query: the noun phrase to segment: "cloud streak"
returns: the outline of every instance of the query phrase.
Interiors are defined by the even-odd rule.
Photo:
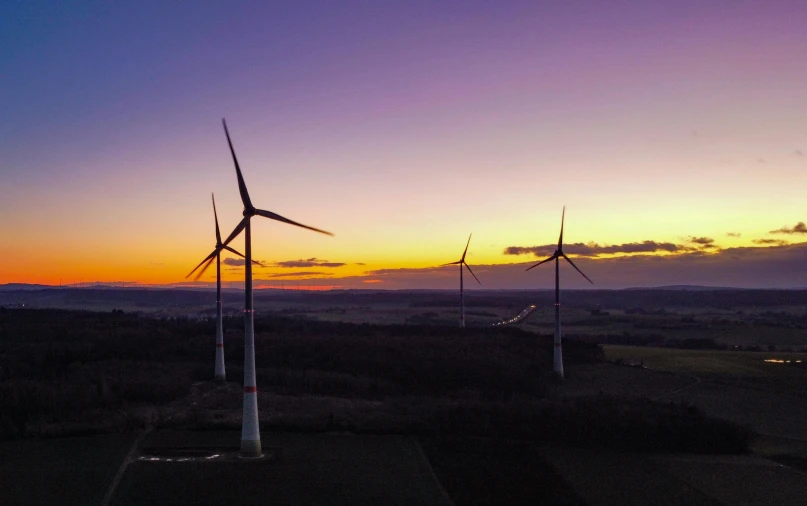
[[[261,279],[268,279],[294,277],[326,276],[333,276],[333,273],[326,272],[322,271],[291,271],[293,272],[288,272],[268,274],[261,276]]]
[[[648,240],[642,242],[626,243],[615,245],[601,245],[592,242],[587,244],[581,243],[564,244],[564,253],[587,257],[595,257],[601,255],[615,254],[669,252],[674,253],[692,251],[693,247],[666,242],[660,242]],[[557,247],[554,243],[546,245],[529,247],[511,246],[504,249],[504,255],[520,255],[531,254],[537,257],[551,256]],[[709,238],[696,238],[700,240]]]
[[[764,238],[762,239],[756,239],[751,241],[755,244],[762,245],[768,245],[783,246],[789,244],[789,242],[785,240],[777,239]]]
[[[245,259],[241,258],[226,258],[222,260],[222,264],[229,267],[234,268],[239,268],[237,267],[243,268],[245,264]],[[253,260],[253,266],[266,267],[266,265],[264,261],[257,260]]]
[[[714,239],[707,237],[690,237],[689,242],[695,244],[699,245],[702,247],[710,248],[715,247],[714,243]]]
[[[803,222],[798,222],[795,226],[791,227],[783,227],[779,229],[770,231],[769,233],[774,234],[807,234],[807,225]]]
[[[341,267],[346,265],[346,263],[340,262],[327,262],[329,261],[315,258],[311,258],[307,259],[302,259],[278,262],[271,264],[276,267],[287,268],[300,268],[315,267],[336,268]]]

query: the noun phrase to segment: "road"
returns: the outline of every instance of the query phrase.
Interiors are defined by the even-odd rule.
[[[495,323],[491,326],[498,326],[516,324],[521,322],[527,318],[537,307],[535,304],[529,306],[516,315],[515,317]]]

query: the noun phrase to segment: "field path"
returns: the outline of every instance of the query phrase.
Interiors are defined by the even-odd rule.
[[[687,373],[667,371],[643,366],[643,368],[651,371],[670,374],[692,379],[694,382],[656,396],[652,398],[653,401],[657,401],[663,399],[690,389],[702,383],[701,378],[695,375]]]
[[[145,437],[147,435],[151,432],[152,427],[147,427],[134,441],[127,454],[124,458],[100,506],[109,506],[112,499],[119,485],[122,478],[137,452],[139,445]]]

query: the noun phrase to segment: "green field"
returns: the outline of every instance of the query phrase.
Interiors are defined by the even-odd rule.
[[[800,360],[807,365],[807,353],[779,352],[744,352],[701,350],[686,350],[663,348],[610,345],[604,345],[606,359],[641,362],[647,367],[660,370],[683,373],[711,375],[723,375],[731,377],[778,378],[807,378],[807,369],[798,367],[793,362],[791,365],[765,362],[766,359],[789,360],[793,361]]]
[[[605,346],[606,357],[613,360],[620,359],[633,362],[640,361],[647,367],[694,379],[689,387],[664,399],[692,403],[708,414],[752,427],[764,437],[755,447],[769,453],[779,452],[803,454],[807,435],[804,429],[804,421],[807,417],[807,394],[803,388],[807,377],[807,369],[798,364],[767,363],[764,359],[792,360],[807,360],[807,353],[708,351],[624,346]],[[767,451],[768,446],[776,447],[776,451]],[[643,369],[634,369],[640,374]]]

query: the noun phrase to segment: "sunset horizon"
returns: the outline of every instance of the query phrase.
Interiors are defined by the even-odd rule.
[[[657,1],[634,5],[540,5],[525,1],[496,6],[474,1],[456,9],[379,4],[363,11],[324,5],[297,9],[255,5],[233,10],[213,1],[195,9],[144,4],[112,10],[91,3],[78,8],[17,5],[4,17],[5,41],[0,53],[14,79],[0,85],[8,106],[2,131],[3,197],[0,201],[6,261],[0,264],[0,283],[69,284],[90,281],[178,285],[215,242],[209,194],[215,192],[223,235],[241,218],[236,181],[219,119],[226,116],[253,199],[269,210],[335,232],[333,239],[262,221],[253,226],[256,283],[295,282],[337,287],[357,285],[379,288],[452,288],[456,275],[450,268],[436,268],[458,256],[469,233],[475,234],[467,258],[486,289],[551,288],[551,269],[522,270],[553,252],[562,207],[567,204],[566,249],[600,289],[691,284],[752,288],[807,288],[807,232],[803,193],[807,165],[802,87],[807,78],[806,10],[796,2],[714,2],[696,6]],[[237,257],[224,255],[223,282],[244,279]],[[573,289],[585,284],[563,268],[561,274]],[[215,281],[215,268],[200,280]]]

